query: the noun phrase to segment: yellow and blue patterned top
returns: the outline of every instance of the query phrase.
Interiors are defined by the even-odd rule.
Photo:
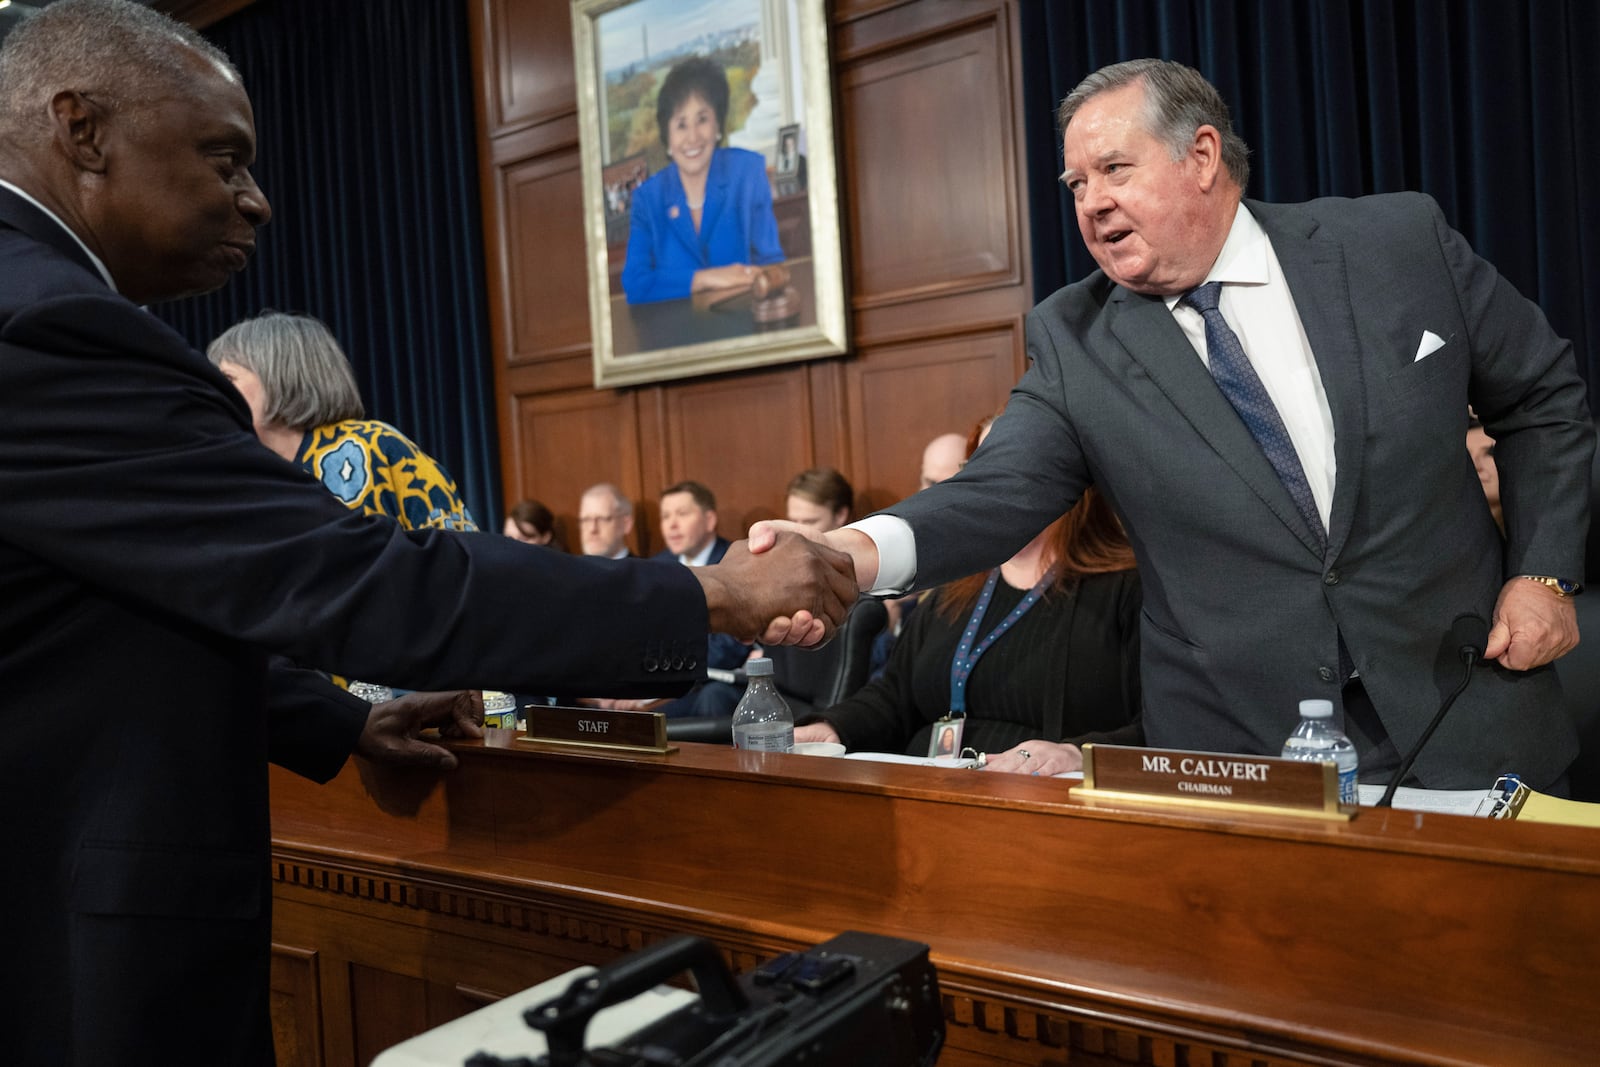
[[[315,428],[306,434],[299,451],[299,463],[351,509],[390,516],[408,529],[434,528],[469,531],[478,529],[451,478],[442,467],[396,428],[378,420],[348,420]]]

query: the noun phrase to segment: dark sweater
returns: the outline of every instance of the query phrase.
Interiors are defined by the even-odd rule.
[[[981,656],[968,681],[964,746],[994,754],[1043,735],[1047,709],[1060,709],[1061,730],[1052,740],[1141,744],[1139,666],[1140,583],[1135,571],[1084,577],[1073,593],[1047,595]],[[849,749],[927,755],[933,723],[949,711],[950,667],[967,615],[953,623],[940,610],[941,591],[918,609],[899,636],[885,672],[848,699],[817,716],[831,724]],[[1000,580],[978,632],[978,641],[998,624],[1026,593]]]

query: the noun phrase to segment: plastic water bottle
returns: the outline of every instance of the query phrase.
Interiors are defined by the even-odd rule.
[[[1306,761],[1332,761],[1338,766],[1339,803],[1353,805],[1358,803],[1357,779],[1358,757],[1354,745],[1332,722],[1333,703],[1324,699],[1310,699],[1299,702],[1300,723],[1283,745],[1282,758]]]
[[[735,709],[732,721],[732,740],[734,748],[758,751],[791,752],[794,744],[794,722],[792,712],[775,687],[772,660],[765,658],[753,658],[744,665],[749,685]]]
[[[484,709],[484,726],[492,728],[513,729],[519,728],[519,715],[515,695],[499,691],[481,690]]]

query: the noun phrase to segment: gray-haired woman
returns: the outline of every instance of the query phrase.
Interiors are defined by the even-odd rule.
[[[350,508],[392,517],[407,528],[478,529],[449,474],[393,425],[367,418],[349,361],[328,328],[314,317],[271,312],[239,322],[215,339],[207,349],[208,358],[227,376],[248,403],[257,435],[271,450],[306,469]]]

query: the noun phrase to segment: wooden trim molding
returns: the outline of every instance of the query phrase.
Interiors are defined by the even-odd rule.
[[[359,1047],[340,1033],[438,1025],[394,1016],[392,995],[414,987],[515,992],[583,964],[598,965],[673,932],[708,936],[737,969],[854,928],[929,943],[945,1001],[949,1040],[940,1067],[988,1064],[1242,1064],[1582,1062],[1600,1034],[1590,995],[1593,905],[1600,883],[1592,830],[1371,810],[1337,826],[1226,814],[1154,812],[1077,800],[1070,782],[844,761],[771,756],[685,743],[672,755],[643,757],[455,742],[462,766],[401,805],[360,761],[322,788],[273,770],[274,941],[315,953],[323,975],[363,974],[361,995],[337,1000],[349,983],[323,978],[325,1048]],[[1483,983],[1483,959],[1536,960],[1537,982]],[[1395,944],[1427,945],[1426,953],[1396,955]],[[454,996],[458,1015],[476,1002]]]
[[[206,27],[253,4],[256,0],[155,0],[150,6],[197,29]]]

